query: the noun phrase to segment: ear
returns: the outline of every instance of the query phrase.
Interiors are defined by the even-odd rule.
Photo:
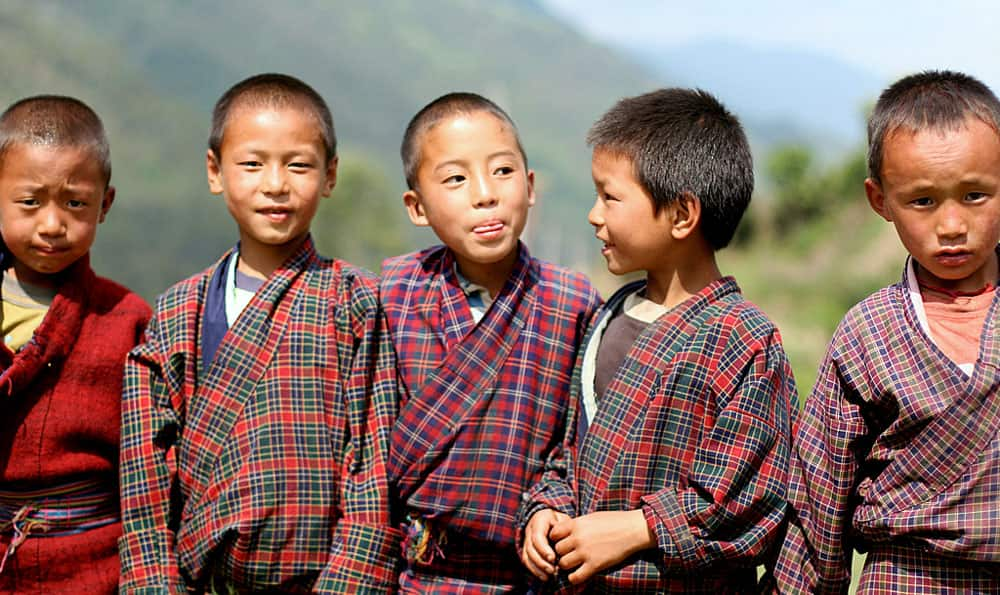
[[[534,185],[535,181],[535,172],[530,169],[527,171],[528,199],[528,206],[534,206],[536,198]]]
[[[208,149],[206,155],[206,166],[209,189],[212,194],[222,194],[223,189],[221,165],[218,159],[212,149]]]
[[[328,161],[326,171],[326,179],[322,194],[323,197],[329,197],[336,184],[339,161],[339,156],[335,156]]]
[[[430,226],[418,191],[410,189],[403,193],[403,201],[410,219],[414,225],[423,227]]]
[[[107,214],[110,210],[114,201],[116,193],[116,190],[114,186],[109,185],[102,199],[101,206],[101,210],[98,222],[103,223]]]
[[[676,239],[684,239],[692,235],[699,226],[701,217],[701,205],[698,197],[690,193],[685,192],[665,209],[667,215],[670,219],[671,235]]]
[[[864,183],[866,195],[871,208],[884,219],[890,222],[892,221],[891,214],[886,208],[884,192],[879,183],[868,177]]]

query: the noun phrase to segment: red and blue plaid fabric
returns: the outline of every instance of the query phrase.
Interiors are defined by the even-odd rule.
[[[1000,331],[997,314],[1000,293],[995,297],[981,334],[979,356],[971,377],[962,372],[922,330],[909,295],[905,272],[903,281],[873,294],[849,311],[833,337],[812,392],[797,423],[790,494],[792,510],[787,536],[774,572],[775,587],[782,592],[841,593],[848,587],[853,548],[878,550],[862,572],[861,584],[878,585],[878,592],[968,592],[970,568],[992,586],[983,592],[1000,592],[1000,473]],[[940,564],[927,562],[933,557],[944,559]]]
[[[198,326],[212,269],[172,287],[160,299],[145,342],[129,355],[123,399],[122,476],[123,537],[121,541],[122,592],[182,592],[211,585],[239,592],[279,591],[386,592],[396,583],[399,534],[391,525],[385,463],[389,431],[396,412],[395,369],[370,274],[316,255],[311,240],[274,272],[226,334],[208,369],[201,369]]]
[[[726,278],[714,282],[658,319],[639,335],[601,400],[581,444],[575,444],[575,423],[569,426],[566,448],[548,464],[546,479],[528,493],[520,519],[521,528],[539,507],[551,507],[575,516],[600,511],[642,510],[657,539],[658,548],[641,552],[618,566],[594,577],[583,589],[588,592],[705,593],[752,592],[756,586],[755,566],[768,554],[781,530],[784,515],[791,428],[797,401],[793,376],[776,327],[762,312],[743,298],[734,279]],[[626,296],[643,287],[642,281],[619,290],[591,325],[618,311]],[[580,406],[582,356],[574,376],[574,416]],[[568,589],[564,574],[556,582]]]
[[[532,258],[522,244],[514,271],[480,323],[475,324],[455,272],[453,253],[441,246],[386,261],[383,268],[381,295],[404,384],[400,415],[393,431],[389,469],[404,511],[447,532],[447,549],[495,548],[497,565],[519,582],[523,577],[514,549],[514,521],[522,491],[540,478],[545,458],[562,438],[575,353],[588,320],[599,303],[599,296],[583,276]],[[434,564],[421,570],[434,575]]]

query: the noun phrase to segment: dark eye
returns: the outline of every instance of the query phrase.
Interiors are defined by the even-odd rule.
[[[509,175],[514,172],[514,168],[509,166],[501,166],[494,172],[499,175]]]
[[[258,161],[252,160],[247,160],[237,163],[241,166],[247,168],[257,168],[261,167],[262,163]]]
[[[67,201],[67,205],[71,208],[76,209],[80,208],[85,207],[87,203],[83,201],[75,199],[71,199]]]
[[[987,198],[989,194],[982,192],[971,192],[966,195],[966,200],[970,202],[978,202],[983,200]]]
[[[920,197],[911,200],[910,203],[915,206],[929,206],[933,204],[933,200],[928,197]]]
[[[37,199],[32,197],[27,197],[18,200],[17,202],[22,205],[31,207],[32,206],[37,206],[39,203]]]
[[[455,174],[446,178],[444,181],[445,184],[457,184],[462,182],[466,179],[464,175],[459,174]]]

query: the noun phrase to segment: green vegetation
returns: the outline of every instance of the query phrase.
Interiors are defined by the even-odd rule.
[[[504,106],[518,123],[531,167],[536,170],[539,199],[525,235],[534,254],[586,271],[606,293],[622,282],[607,275],[585,216],[593,199],[584,134],[593,120],[617,99],[663,85],[663,80],[617,53],[587,40],[550,15],[534,0],[509,0],[491,3],[456,0],[349,2],[345,0],[302,0],[291,5],[263,0],[202,2],[124,3],[114,1],[18,0],[0,5],[0,66],[5,84],[0,91],[0,104],[39,92],[78,95],[102,114],[111,138],[118,200],[99,234],[93,258],[97,271],[126,283],[150,299],[177,280],[207,266],[237,239],[222,200],[207,193],[204,163],[210,108],[224,89],[247,75],[276,70],[299,76],[317,88],[333,108],[342,155],[338,186],[318,213],[313,230],[321,251],[375,270],[388,255],[418,248],[434,240],[430,233],[410,226],[401,203],[403,183],[397,148],[406,120],[427,101],[452,89],[481,92]],[[780,323],[803,394],[807,392],[829,336],[845,311],[864,294],[897,278],[903,254],[889,227],[868,210],[863,196],[864,160],[859,152],[834,161],[805,146],[767,147],[773,139],[748,122],[761,170],[757,197],[733,247],[720,255],[725,270],[737,276],[747,293]]]

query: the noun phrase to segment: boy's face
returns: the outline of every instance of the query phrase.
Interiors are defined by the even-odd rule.
[[[491,267],[513,262],[518,239],[526,223],[528,208],[534,204],[533,172],[527,169],[513,131],[496,117],[486,112],[475,112],[446,118],[424,132],[419,140],[419,160],[416,189],[405,192],[403,196],[411,221],[418,226],[430,226],[442,242],[453,251],[463,274],[474,275],[474,271],[488,272]]]
[[[606,260],[609,271],[619,275],[637,271],[645,271],[652,276],[667,262],[673,240],[669,206],[655,215],[652,197],[635,177],[633,163],[629,158],[599,148],[594,150],[592,160],[592,174],[597,196],[594,205],[588,214],[588,220],[595,228],[595,236],[603,242],[602,253]]]
[[[893,223],[903,244],[919,264],[918,277],[927,284],[955,291],[974,291],[998,280],[998,265],[995,251],[1000,235],[1000,137],[990,126],[976,118],[968,118],[964,126],[956,130],[919,130],[915,132],[900,130],[891,133],[885,142],[881,184],[866,179],[866,191],[872,208],[884,218]]]
[[[326,161],[324,147],[315,118],[306,110],[290,108],[259,108],[248,106],[235,106],[226,123],[219,156],[209,149],[206,162],[210,191],[215,194],[222,194],[230,213],[239,226],[242,252],[268,254],[293,250],[305,239],[321,198],[329,196],[336,182],[337,158]]]
[[[15,259],[13,270],[19,280],[35,285],[52,286],[56,282],[51,276],[64,270],[88,252],[95,238],[98,223],[102,222],[114,199],[115,188],[108,186],[102,169],[90,148],[69,146],[65,147],[20,143],[16,143],[5,153],[0,171],[0,232],[8,249]]]

